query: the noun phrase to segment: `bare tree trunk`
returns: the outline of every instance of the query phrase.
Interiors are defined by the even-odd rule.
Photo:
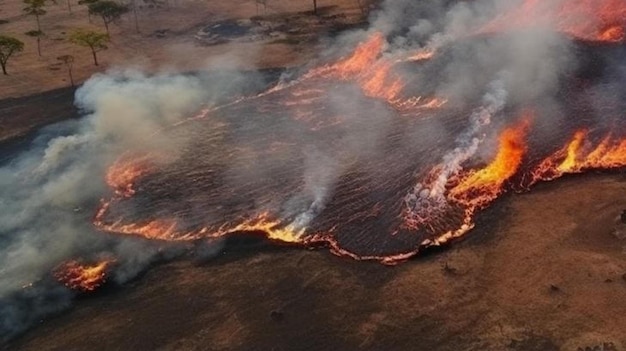
[[[136,33],[138,33],[140,32],[138,24],[138,18],[136,4],[136,0],[132,0],[133,16],[134,14],[135,27]]]
[[[74,84],[72,72],[72,68],[70,68],[72,67],[68,68],[68,71],[71,85],[73,88]]]
[[[313,0],[313,4],[314,8],[313,10],[313,14],[316,15],[318,14],[317,9],[317,0]]]
[[[6,62],[0,61],[0,65],[2,69],[4,75],[8,75],[6,69]]]
[[[108,24],[106,20],[105,21],[103,17],[103,20],[105,27],[107,35],[110,35],[109,30]]]
[[[71,1],[72,0],[67,0],[67,4],[69,13],[72,14]]]
[[[96,51],[92,48],[91,48],[94,61],[95,66],[98,66],[99,65],[97,59]]]
[[[40,36],[38,35],[36,39],[37,41],[37,46],[38,56],[41,57],[42,55],[41,56],[40,41]]]

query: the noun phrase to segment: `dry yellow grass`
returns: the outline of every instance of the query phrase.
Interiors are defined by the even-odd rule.
[[[0,34],[17,37],[25,43],[25,50],[11,58],[8,64],[9,76],[0,76],[0,98],[23,96],[69,85],[69,79],[65,67],[57,60],[57,56],[70,54],[75,57],[74,77],[77,82],[83,81],[94,73],[112,67],[139,67],[148,71],[167,70],[182,71],[206,68],[210,64],[219,62],[244,68],[288,66],[303,63],[314,50],[300,47],[296,50],[293,43],[265,41],[250,43],[231,43],[209,46],[199,45],[193,37],[199,29],[213,21],[231,18],[240,19],[249,18],[257,14],[256,0],[219,1],[215,0],[168,0],[162,7],[141,9],[138,14],[140,33],[136,33],[132,13],[125,15],[117,24],[111,26],[111,42],[108,49],[99,53],[100,67],[95,67],[89,49],[76,46],[67,40],[72,30],[79,28],[104,31],[101,19],[93,17],[89,23],[86,6],[77,4],[77,0],[71,0],[73,14],[69,14],[66,0],[59,0],[57,4],[47,3],[46,8],[47,14],[41,17],[41,27],[46,36],[41,40],[42,58],[37,55],[36,40],[23,33],[36,28],[35,18],[24,14],[22,0],[5,0],[0,5],[0,19],[9,21],[0,26]],[[267,14],[285,14],[311,10],[312,4],[311,0],[270,0],[267,7]],[[333,6],[333,13],[358,14],[356,0],[320,0],[317,5],[321,7]],[[168,30],[162,39],[153,34],[158,30]]]

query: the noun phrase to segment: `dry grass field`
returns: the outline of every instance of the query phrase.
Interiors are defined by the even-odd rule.
[[[138,11],[138,24],[140,32],[136,32],[132,12],[127,13],[117,24],[111,25],[111,41],[108,49],[98,54],[101,63],[99,67],[94,66],[89,49],[70,43],[67,37],[78,28],[105,32],[101,19],[95,17],[89,20],[86,7],[71,0],[72,14],[68,10],[66,0],[60,0],[56,3],[46,3],[47,14],[41,17],[41,27],[46,36],[41,39],[42,58],[37,55],[36,40],[23,33],[36,29],[35,17],[24,15],[22,0],[3,0],[0,4],[0,19],[8,22],[0,25],[0,33],[18,38],[25,43],[25,50],[11,58],[8,64],[9,75],[0,77],[0,98],[15,97],[46,91],[70,85],[67,71],[57,57],[69,54],[75,56],[74,75],[76,82],[82,82],[93,74],[111,68],[140,68],[145,71],[184,71],[208,69],[218,69],[222,66],[244,68],[260,68],[294,66],[304,63],[316,49],[308,40],[304,41],[300,38],[289,40],[277,40],[271,37],[247,42],[228,42],[217,45],[206,45],[193,38],[200,29],[217,21],[229,19],[244,20],[257,15],[257,6],[254,0],[217,1],[209,0],[170,0],[157,6],[144,5]],[[322,0],[317,3],[323,11],[320,18],[309,17],[305,20],[292,22],[310,36],[323,35],[326,28],[360,21],[360,11],[355,0]],[[308,0],[270,0],[265,11],[260,7],[259,12],[262,21],[266,17],[270,22],[287,18],[303,17],[303,13],[312,9],[312,2]]]

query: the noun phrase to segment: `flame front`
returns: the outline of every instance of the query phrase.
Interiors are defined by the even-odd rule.
[[[385,37],[380,33],[374,33],[365,41],[359,44],[350,56],[335,63],[323,66],[312,70],[304,76],[304,79],[316,78],[320,77],[329,78],[335,78],[346,81],[353,80],[362,88],[363,92],[366,96],[392,101],[396,100],[404,85],[399,75],[393,72],[394,61],[381,57],[385,46]]]
[[[106,282],[106,278],[107,272],[110,266],[114,261],[112,260],[104,260],[92,265],[88,265],[82,264],[75,260],[71,260],[63,263],[56,267],[54,271],[55,278],[61,283],[70,289],[85,292],[90,292],[95,290],[101,286]]]
[[[296,228],[292,225],[283,225],[280,220],[272,219],[269,213],[265,212],[253,218],[233,226],[229,225],[225,225],[210,236],[217,237],[223,236],[235,232],[262,232],[271,240],[287,243],[303,243],[303,235],[306,228]]]
[[[365,168],[340,179],[343,197],[331,206],[324,203],[312,211],[314,219],[303,224],[295,219],[298,214],[291,208],[294,183],[264,182],[247,179],[236,186],[222,184],[219,168],[245,153],[246,170],[253,170],[259,159],[277,154],[277,160],[288,162],[301,156],[295,151],[300,142],[278,128],[270,133],[265,132],[247,148],[223,138],[226,148],[214,147],[219,155],[206,155],[212,161],[199,164],[211,170],[205,174],[180,163],[183,169],[167,168],[164,183],[150,182],[145,187],[135,188],[139,179],[154,171],[158,181],[159,172],[153,154],[134,157],[124,156],[110,167],[105,179],[116,195],[103,202],[93,223],[103,231],[140,236],[152,240],[184,241],[223,237],[239,232],[261,232],[271,241],[307,246],[321,244],[328,246],[333,253],[361,260],[371,259],[390,264],[405,260],[425,247],[441,244],[463,235],[473,228],[475,214],[513,187],[524,186],[529,178],[531,184],[594,168],[614,168],[626,165],[626,140],[608,136],[595,143],[586,129],[574,133],[572,140],[537,165],[528,160],[527,135],[531,127],[530,116],[524,115],[520,122],[505,127],[499,136],[493,160],[481,168],[474,168],[477,151],[485,137],[485,129],[472,136],[471,144],[478,140],[473,149],[460,145],[463,156],[456,164],[443,157],[440,165],[434,165],[419,184],[421,188],[383,189],[385,196],[395,201],[402,196],[399,202],[391,204],[378,195],[378,184],[360,183],[375,166],[360,164],[360,158],[350,157],[340,160]],[[420,62],[434,57],[437,49],[428,47],[402,57],[386,54],[386,38],[380,33],[373,33],[348,56],[335,62],[313,69],[292,83],[280,85],[260,94],[225,105],[224,110],[233,109],[235,118],[225,120],[220,127],[225,136],[228,128],[237,128],[239,113],[245,117],[249,101],[255,101],[257,111],[268,112],[275,105],[290,111],[288,115],[276,114],[298,128],[306,126],[302,139],[307,142],[326,132],[330,135],[328,148],[341,149],[342,143],[333,143],[342,137],[342,126],[359,119],[323,105],[327,95],[346,86],[359,88],[362,94],[355,94],[359,102],[373,100],[376,108],[381,106],[403,117],[430,115],[447,104],[448,99],[431,91],[424,96],[412,96],[404,88],[417,82],[404,80],[399,65],[428,66]],[[614,0],[549,3],[533,0],[526,0],[517,8],[496,18],[476,33],[500,31],[546,22],[557,30],[580,39],[616,42],[624,40],[624,3]],[[360,224],[385,212],[389,207],[393,212],[381,232],[413,236],[415,245],[406,251],[363,255],[352,251],[337,238],[342,228],[361,230]],[[169,196],[168,186],[193,198],[173,211],[160,211],[138,220],[134,217],[111,210],[112,205],[121,203],[142,206]],[[159,184],[167,188],[135,202],[130,199]],[[316,216],[327,208],[353,210],[342,216]],[[371,199],[361,201],[357,195],[366,193],[377,200],[375,208],[366,208]],[[205,194],[185,192],[196,187],[211,196],[208,202],[195,201]],[[401,144],[402,131],[395,131],[390,144]],[[453,114],[458,101],[451,101],[449,110]],[[407,118],[400,122],[409,125],[418,118]],[[205,118],[208,112],[204,112],[193,120]],[[180,182],[186,177],[192,178],[192,183]],[[380,122],[381,129],[388,128],[387,122]],[[283,175],[276,166],[276,179]],[[217,115],[220,107],[209,110]],[[367,228],[378,230],[378,223]],[[192,211],[195,218],[184,217]],[[399,164],[405,160],[393,159]],[[271,143],[264,142],[279,137]]]
[[[530,121],[526,119],[518,125],[504,130],[499,138],[499,148],[494,160],[489,165],[482,169],[476,171],[472,171],[460,177],[460,181],[449,192],[449,199],[455,202],[465,205],[473,210],[484,208],[501,194],[504,190],[503,184],[518,172],[522,163],[522,160],[527,150],[525,139]]]
[[[555,30],[583,40],[610,42],[623,42],[626,38],[626,2],[622,0],[578,0],[574,1],[566,0],[555,1],[525,0],[521,5],[499,16],[478,31],[480,33],[500,32],[512,29],[531,28],[538,24],[551,27]]]
[[[108,168],[105,178],[106,182],[119,196],[130,197],[135,194],[134,184],[137,179],[148,172],[151,167],[151,156],[147,155],[137,157],[126,155],[121,157]]]
[[[626,166],[626,139],[620,138],[616,138],[610,135],[603,138],[600,143],[594,147],[592,142],[589,139],[589,134],[587,130],[577,130],[570,141],[562,148],[542,161],[531,173],[531,180],[530,185],[540,181],[547,181],[557,179],[565,174],[574,173],[580,173],[586,170],[593,169],[609,169],[622,167]]]

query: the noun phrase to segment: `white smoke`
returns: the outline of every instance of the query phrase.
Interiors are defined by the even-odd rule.
[[[103,176],[105,168],[120,152],[130,149],[166,149],[171,153],[177,145],[152,135],[162,128],[181,119],[207,99],[199,79],[194,77],[164,75],[149,77],[136,72],[127,71],[96,75],[85,83],[76,93],[76,104],[87,113],[85,117],[44,128],[29,149],[16,156],[0,167],[0,260],[0,339],[10,336],[26,327],[38,317],[67,306],[72,293],[45,280],[52,268],[69,258],[101,252],[109,252],[119,258],[118,274],[114,278],[121,282],[133,277],[159,253],[154,247],[141,241],[109,237],[95,231],[90,224],[91,210],[105,191]],[[40,303],[49,300],[49,304]]]
[[[485,129],[490,126],[493,117],[502,111],[506,104],[507,93],[501,80],[491,82],[489,92],[482,98],[482,106],[470,115],[468,128],[458,136],[455,142],[456,147],[444,155],[440,164],[441,168],[437,170],[436,179],[429,184],[417,183],[405,198],[405,203],[413,215],[423,218],[429,214],[420,212],[425,211],[431,213],[433,208],[447,208],[447,201],[445,195],[445,187],[449,180],[463,169],[462,164],[474,157],[485,136]]]

